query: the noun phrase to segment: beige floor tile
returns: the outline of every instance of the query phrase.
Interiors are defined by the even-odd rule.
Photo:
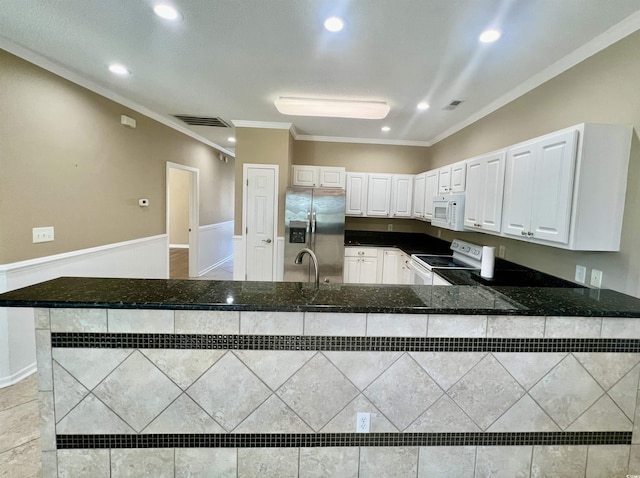
[[[13,385],[5,388],[0,388],[0,411],[37,399],[37,374],[35,373]]]
[[[40,431],[40,420],[37,399],[0,412],[0,454],[15,447],[34,440],[39,437]]]
[[[0,478],[37,478],[42,477],[40,459],[40,447],[39,440],[35,439],[0,454]]]

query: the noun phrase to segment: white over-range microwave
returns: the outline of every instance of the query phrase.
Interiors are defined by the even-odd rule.
[[[450,195],[442,195],[434,196],[431,225],[437,227],[458,231],[464,230],[464,212],[465,196],[462,194],[454,194]]]

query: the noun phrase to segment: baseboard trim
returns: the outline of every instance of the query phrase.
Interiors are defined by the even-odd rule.
[[[1,377],[0,380],[0,389],[13,385],[19,382],[32,374],[37,372],[37,365],[35,362],[9,376]]]

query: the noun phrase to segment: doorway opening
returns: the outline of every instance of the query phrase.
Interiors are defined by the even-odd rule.
[[[192,277],[198,277],[199,273],[198,265],[199,195],[199,169],[173,163],[167,162],[166,176],[167,216],[166,230],[169,237],[169,277],[173,279],[182,279]]]

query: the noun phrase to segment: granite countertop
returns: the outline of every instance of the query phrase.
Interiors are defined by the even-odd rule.
[[[426,253],[431,254],[441,254],[450,255],[451,253],[449,242],[420,233],[392,232],[345,230],[345,246],[395,247],[403,251],[408,254]]]
[[[81,308],[111,308],[279,311],[333,312],[338,313],[418,313],[441,314],[587,316],[640,317],[640,300],[611,290],[562,288],[461,286],[395,286],[336,284],[321,284],[317,290],[311,284],[275,282],[94,278],[63,277],[6,293],[0,295],[0,306],[8,307]]]

